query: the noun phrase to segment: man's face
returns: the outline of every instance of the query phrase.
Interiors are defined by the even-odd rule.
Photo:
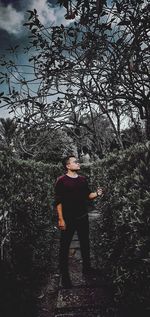
[[[69,161],[67,165],[67,169],[72,171],[76,171],[80,170],[80,165],[79,160],[75,157],[71,157],[70,156]]]

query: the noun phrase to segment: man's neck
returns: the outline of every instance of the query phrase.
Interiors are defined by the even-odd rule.
[[[77,178],[78,176],[77,172],[75,171],[69,171],[71,170],[67,171],[66,175],[73,178]]]

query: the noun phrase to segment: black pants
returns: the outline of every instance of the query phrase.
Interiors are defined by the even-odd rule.
[[[80,243],[81,253],[82,258],[83,262],[83,268],[88,268],[90,265],[90,257],[89,236],[89,224],[88,215],[87,215],[82,218],[73,220],[66,221],[66,230],[62,231],[61,230],[60,249],[60,272],[63,274],[68,273],[69,248],[75,231],[77,231],[78,238]]]

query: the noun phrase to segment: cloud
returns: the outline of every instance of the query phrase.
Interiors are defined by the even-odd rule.
[[[70,21],[66,20],[64,17],[66,10],[64,7],[56,6],[54,6],[47,1],[49,0],[27,0],[26,3],[26,7],[24,6],[21,11],[18,9],[14,8],[12,4],[9,4],[6,6],[0,2],[0,29],[7,31],[10,34],[22,36],[20,34],[24,32],[24,28],[22,27],[23,23],[27,18],[26,11],[36,9],[40,20],[42,24],[46,25],[44,26],[58,25],[62,24],[66,25],[70,24]]]
[[[8,33],[16,35],[16,34],[20,33],[20,29],[24,19],[24,13],[22,12],[17,11],[15,8],[14,9],[10,3],[7,7],[6,7],[1,4],[0,5],[0,29],[7,31]]]
[[[36,9],[39,16],[39,18],[42,24],[46,25],[50,25],[52,24],[56,25],[60,25],[61,23],[65,25],[70,24],[70,21],[69,21],[64,18],[64,16],[66,13],[66,9],[63,7],[58,6],[54,6],[51,4],[46,0],[30,0],[28,4],[28,9],[29,9],[33,10],[34,8]]]

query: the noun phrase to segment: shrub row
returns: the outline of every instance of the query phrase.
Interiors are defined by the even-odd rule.
[[[60,174],[59,166],[53,166],[46,164],[29,161],[16,160],[12,158],[5,153],[0,152],[0,168],[1,172],[0,187],[1,196],[0,199],[0,227],[1,249],[1,262],[8,262],[18,274],[31,274],[31,275],[39,273],[50,267],[51,259],[51,250],[53,239],[52,239],[54,230],[53,225],[53,218],[52,208],[54,183],[58,174]]]
[[[95,223],[95,227],[92,235],[96,262],[98,267],[102,268],[114,286],[115,296],[115,301],[126,307],[134,306],[149,307],[150,285],[150,141],[145,144],[137,145],[125,151],[121,151],[116,154],[111,154],[105,159],[86,168],[85,173],[92,174],[92,184],[104,186],[106,189],[106,195],[96,203],[100,213],[99,220]]]
[[[106,188],[106,193],[104,197],[96,202],[96,206],[99,210],[100,214],[99,220],[95,222],[95,227],[92,234],[92,238],[97,266],[103,269],[105,273],[114,286],[115,298],[116,303],[123,303],[126,305],[141,303],[147,307],[149,302],[150,268],[150,155],[150,142],[142,145],[137,145],[125,151],[121,151],[116,154],[111,154],[107,158],[85,166],[82,165],[81,173],[87,176],[92,190],[100,185]],[[51,268],[51,264],[54,259],[51,259],[51,249],[53,242],[53,215],[52,208],[54,184],[56,177],[62,173],[62,166],[53,166],[32,161],[26,161],[16,160],[8,156],[4,153],[0,153],[0,160],[1,175],[0,186],[0,206],[1,210],[0,219],[1,253],[1,259],[11,262],[14,269],[21,274],[35,274]]]

